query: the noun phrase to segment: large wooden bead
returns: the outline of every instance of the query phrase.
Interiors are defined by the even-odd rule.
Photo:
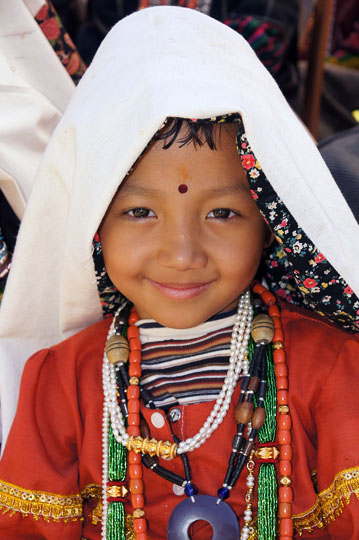
[[[265,421],[266,415],[265,409],[262,407],[257,407],[254,412],[253,414],[252,421],[252,428],[258,430],[262,427]]]
[[[253,390],[255,393],[257,390],[260,382],[260,378],[258,377],[251,377],[248,387],[248,390]]]
[[[235,409],[235,419],[237,424],[241,423],[246,424],[249,422],[252,416],[254,407],[253,402],[244,401],[243,403],[237,404],[236,408]]]
[[[268,344],[272,341],[274,334],[274,324],[270,316],[264,314],[260,314],[255,317],[253,321],[251,334],[253,339],[256,343]]]
[[[112,364],[123,363],[127,362],[129,355],[129,345],[127,339],[120,335],[115,334],[108,339],[105,346],[107,358]]]

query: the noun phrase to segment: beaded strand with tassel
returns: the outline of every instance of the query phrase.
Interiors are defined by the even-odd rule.
[[[291,419],[288,401],[288,372],[286,362],[286,356],[284,348],[284,338],[280,315],[280,311],[277,305],[275,296],[257,282],[253,288],[253,292],[259,295],[264,303],[269,307],[268,312],[274,323],[273,352],[274,369],[276,382],[277,416],[277,438],[279,446],[279,467],[280,483],[278,494],[279,540],[290,540],[293,536],[292,508],[293,496],[291,485],[291,475],[292,471],[291,462],[292,458]]]

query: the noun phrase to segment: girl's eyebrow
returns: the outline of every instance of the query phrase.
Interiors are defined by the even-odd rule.
[[[123,195],[135,195],[154,196],[158,196],[161,192],[161,190],[144,186],[133,184],[125,184],[118,190],[116,197]],[[209,188],[208,193],[212,195],[237,195],[243,193],[249,194],[249,187],[245,185],[241,182],[238,182],[235,186],[231,185],[221,185],[215,188]]]
[[[235,185],[225,185],[214,188],[210,190],[209,191],[215,195],[237,195],[240,193],[244,193],[242,192],[249,194],[249,186],[241,182],[239,182]]]
[[[155,195],[161,192],[159,190],[153,188],[150,188],[146,186],[142,186],[134,184],[128,184],[126,183],[121,186],[120,187],[117,193],[116,197],[123,195],[147,195]]]

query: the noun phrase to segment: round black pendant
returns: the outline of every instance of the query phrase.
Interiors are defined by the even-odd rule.
[[[223,501],[217,504],[217,497],[206,495],[199,495],[184,500],[176,506],[169,519],[167,527],[167,540],[190,540],[189,533],[189,529],[192,524],[199,520],[203,520],[209,523],[213,529],[213,533],[212,540],[239,540],[240,536],[240,530],[237,518],[230,506]]]

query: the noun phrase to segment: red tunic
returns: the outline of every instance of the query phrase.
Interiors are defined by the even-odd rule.
[[[105,319],[50,349],[38,352],[28,361],[24,372],[17,413],[0,466],[0,502],[6,514],[0,515],[0,537],[8,539],[99,539],[101,529],[98,503],[101,483],[102,359],[109,321]],[[293,459],[294,522],[298,537],[309,538],[359,540],[359,394],[356,383],[359,379],[359,338],[345,333],[304,311],[284,306],[282,313],[289,372],[289,401],[292,417]],[[235,430],[232,406],[220,427],[204,445],[189,455],[193,481],[202,493],[215,495],[222,483]],[[169,515],[173,509],[185,496],[174,494],[173,484],[144,469],[146,512],[151,540],[163,540]],[[178,407],[182,418],[172,426],[181,439],[192,436],[199,430],[214,403],[203,403]],[[170,429],[162,412],[142,408],[154,438],[165,440],[171,439]],[[244,509],[245,477],[243,473],[228,502],[240,517],[241,524]],[[176,459],[165,466],[183,476],[181,460]],[[160,428],[153,426],[152,416],[155,411],[163,417],[164,425]],[[212,536],[203,527],[194,538],[207,540]]]

